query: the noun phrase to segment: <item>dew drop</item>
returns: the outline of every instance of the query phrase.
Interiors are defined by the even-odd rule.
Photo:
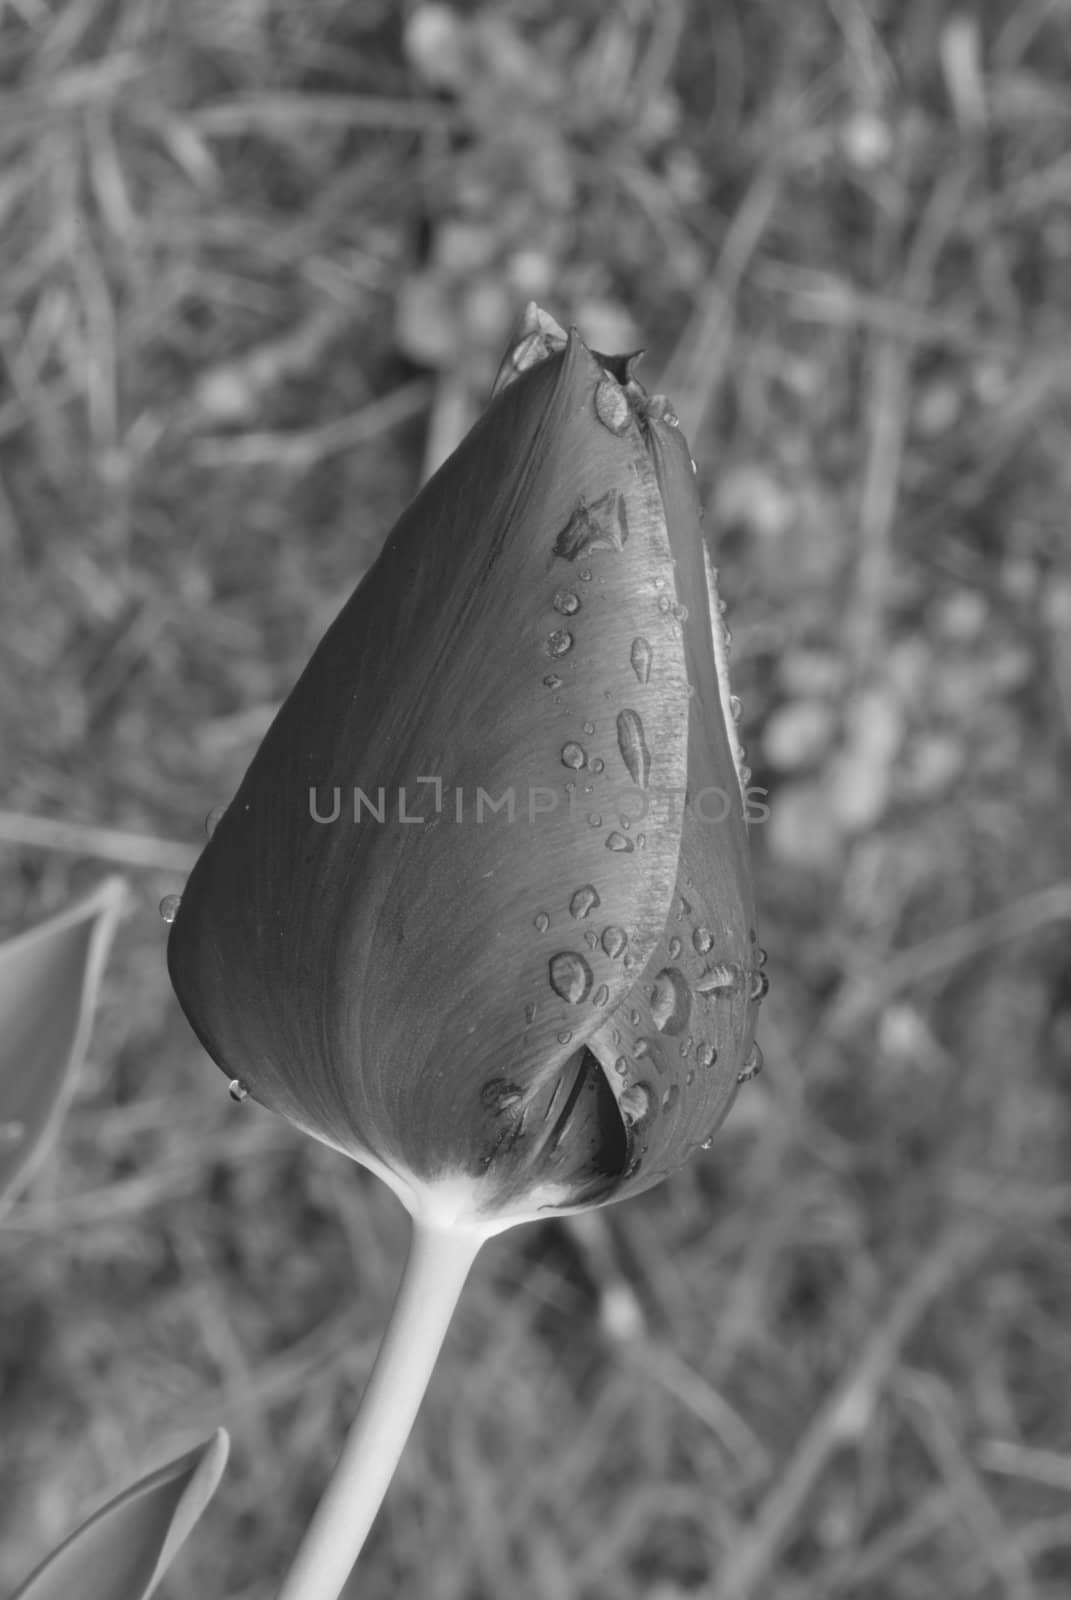
[[[739,977],[739,969],[733,964],[720,963],[712,966],[702,973],[694,982],[694,987],[697,993],[705,995],[728,991],[735,988]]]
[[[645,1084],[635,1084],[623,1091],[618,1101],[621,1112],[627,1124],[634,1125],[643,1119],[650,1110],[650,1092]]]
[[[591,827],[596,829],[602,826],[602,816],[597,813],[593,812],[588,814],[588,822]]]
[[[761,1002],[767,995],[769,988],[769,978],[763,971],[756,969],[750,974],[749,985],[749,999],[753,1002]]]
[[[715,1047],[706,1042],[702,1042],[696,1046],[696,1061],[699,1068],[707,1069],[713,1066],[717,1059],[717,1051]]]
[[[617,1074],[621,1076],[626,1076],[628,1069],[628,1060],[623,1056],[618,1056],[614,1063],[614,1069]]]
[[[625,709],[618,714],[617,721],[618,744],[623,761],[634,783],[645,789],[649,783],[651,757],[646,743],[643,723],[637,712],[631,709]]]
[[[676,1084],[671,1084],[666,1090],[662,1099],[662,1108],[664,1112],[670,1112],[674,1107],[679,1097],[679,1086]]]
[[[209,811],[205,819],[204,830],[207,837],[211,838],[216,830],[227,808],[223,806],[217,806]]]
[[[671,608],[672,614],[677,621],[683,623],[687,621],[689,613],[686,606],[681,603],[676,603]]]
[[[641,1020],[641,1013],[636,1009],[632,1009],[629,1014],[629,1018],[630,1024],[634,1027],[639,1027]]]
[[[668,946],[668,954],[671,959],[675,960],[679,958],[682,950],[682,943],[679,937],[675,936],[670,939]]]
[[[607,377],[600,381],[596,387],[594,399],[595,409],[598,419],[609,431],[618,436],[623,435],[629,425],[630,409],[625,394],[619,385],[611,378]]]
[[[586,763],[586,753],[581,745],[573,741],[568,741],[561,749],[561,763],[572,770],[580,770]]]
[[[161,899],[159,903],[159,914],[165,923],[170,924],[174,922],[178,913],[181,903],[181,896],[177,894],[169,894]]]
[[[584,935],[585,942],[590,949],[595,950],[598,946],[599,941],[598,936],[593,930],[588,930]]]
[[[246,1085],[238,1078],[234,1078],[229,1082],[228,1091],[231,1099],[237,1103],[242,1103],[247,1099],[250,1091]]]
[[[742,1068],[737,1077],[737,1083],[743,1083],[749,1081],[755,1077],[762,1071],[764,1064],[763,1052],[757,1043],[753,1043]]]
[[[756,947],[754,954],[754,958],[758,967],[765,967],[768,957],[767,951],[761,947]]]
[[[742,716],[743,710],[742,702],[739,696],[734,694],[729,696],[729,708],[734,721],[739,722]]]
[[[680,1043],[679,1048],[682,1056],[687,1056],[691,1050],[694,1042],[690,1035],[684,1038]]]
[[[645,1039],[641,1038],[636,1041],[633,1047],[634,1056],[641,1059],[650,1055],[650,1047],[649,1042]]]
[[[617,926],[611,925],[604,929],[601,940],[603,950],[612,959],[616,959],[622,955],[627,946],[628,940],[627,935],[624,930]]]
[[[693,908],[690,902],[682,895],[679,900],[677,911],[678,918],[682,919],[690,916]]]
[[[685,1080],[686,1086],[691,1086],[695,1080],[695,1074],[694,1069],[689,1068],[686,1073]]]
[[[571,1004],[579,1004],[589,993],[593,981],[591,969],[583,956],[571,951],[564,951],[554,955],[549,962],[549,975],[551,986],[560,997]]]
[[[705,955],[712,949],[714,941],[713,935],[707,927],[699,927],[694,930],[692,938],[693,945],[698,954]]]
[[[543,677],[543,683],[548,689],[555,690],[561,688],[563,680],[557,674],[549,674]]]
[[[632,841],[619,832],[613,831],[607,836],[606,843],[607,848],[614,852],[621,853],[630,853],[635,849]]]
[[[582,724],[582,729],[585,735],[592,736],[595,732],[595,728],[593,722],[587,721]]]
[[[593,1005],[600,1007],[606,1005],[609,999],[610,992],[608,986],[603,983],[594,993],[592,999]]]
[[[596,775],[601,774],[604,770],[605,764],[601,757],[595,757],[589,763],[589,770]]]
[[[557,1035],[557,1039],[560,1044],[567,1045],[572,1041],[573,1035],[570,1030],[562,1030]]]
[[[631,819],[624,815],[619,815],[619,821],[621,828],[625,831],[629,831],[631,827]]]
[[[565,589],[559,589],[553,597],[553,608],[562,615],[570,616],[575,615],[581,608],[581,603],[579,598],[573,591]]]
[[[592,577],[591,569],[581,569],[578,575],[581,581],[586,582],[590,582]]]
[[[665,588],[666,584],[665,578],[658,576],[654,578],[653,583],[656,590],[661,590]]]
[[[753,774],[752,769],[746,765],[741,765],[739,769],[739,781],[742,786],[746,787],[751,781]]]
[[[592,884],[584,884],[574,892],[569,903],[569,910],[573,917],[579,920],[588,916],[592,910],[600,905],[600,897]]]
[[[567,630],[555,630],[545,639],[544,646],[547,654],[558,659],[568,653],[573,644],[573,637]]]
[[[630,655],[630,662],[637,678],[642,685],[649,682],[653,652],[648,640],[642,636],[638,636],[633,640]]]
[[[637,849],[645,849],[647,842],[647,837],[645,833],[642,832],[636,836],[636,845]]]
[[[538,933],[544,933],[549,929],[550,923],[549,915],[545,911],[541,911],[534,917],[534,925]]]

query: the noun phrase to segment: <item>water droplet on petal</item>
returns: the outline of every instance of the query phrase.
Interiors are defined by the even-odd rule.
[[[695,950],[701,955],[706,954],[712,949],[714,942],[713,934],[705,927],[697,927],[693,933],[692,940]]]
[[[593,979],[591,969],[583,956],[571,951],[565,951],[554,954],[549,963],[550,984],[556,993],[570,1004],[578,1004],[585,999],[591,988]]]
[[[595,727],[593,723],[589,721],[585,721],[582,726],[582,729],[585,735],[592,736],[595,732]]]
[[[606,844],[607,848],[618,853],[630,853],[634,850],[633,842],[622,834],[615,831],[607,835]]]
[[[544,933],[549,929],[550,923],[549,915],[545,911],[541,911],[534,917],[534,925],[538,933]]]
[[[717,1051],[715,1047],[706,1042],[702,1042],[696,1046],[696,1061],[699,1068],[707,1069],[713,1066],[717,1059]]]
[[[553,608],[562,615],[573,616],[581,609],[581,603],[578,596],[572,591],[560,588],[553,597]]]
[[[590,582],[592,578],[592,574],[590,569],[581,569],[578,575],[581,581],[586,582]]]
[[[641,635],[633,639],[630,655],[631,664],[638,680],[642,685],[649,682],[653,652],[648,640]]]
[[[592,997],[592,1004],[600,1007],[606,1005],[609,999],[610,992],[608,986],[604,984],[596,989]]]
[[[594,400],[596,414],[600,422],[615,435],[620,436],[627,430],[630,417],[630,408],[624,392],[614,379],[607,377],[600,381],[596,387]]]
[[[695,1083],[695,1074],[694,1069],[690,1068],[686,1071],[685,1082],[688,1087]]]
[[[641,1038],[635,1041],[633,1049],[634,1057],[641,1058],[647,1057],[650,1053],[650,1047],[649,1042],[645,1039]]]
[[[592,929],[584,933],[584,941],[590,949],[595,950],[598,946],[599,941],[598,936]]]
[[[572,634],[565,630],[555,630],[545,639],[544,646],[547,654],[556,658],[564,656],[572,647],[574,641]]]
[[[749,985],[749,999],[753,1002],[761,1002],[767,995],[769,988],[769,978],[763,971],[756,969],[750,974]]]
[[[611,925],[604,929],[601,941],[603,949],[612,960],[621,956],[627,946],[628,940],[627,935],[624,930],[619,927]]]
[[[228,1091],[231,1099],[237,1103],[241,1103],[248,1098],[249,1092],[248,1087],[238,1078],[234,1078],[229,1082]]]
[[[742,1083],[746,1082],[757,1076],[762,1070],[764,1066],[764,1058],[762,1050],[757,1043],[753,1043],[742,1068],[737,1077],[737,1082]]]
[[[211,838],[225,813],[226,806],[217,806],[210,810],[205,819],[204,830],[207,837]]]
[[[569,741],[561,749],[561,763],[572,770],[580,770],[586,763],[586,753],[581,745],[573,741]]]
[[[640,1012],[636,1009],[632,1009],[629,1014],[629,1019],[632,1026],[635,1027],[639,1026],[641,1019]]]
[[[679,937],[674,936],[669,940],[668,947],[668,954],[671,959],[675,960],[679,958],[682,948],[682,943]]]
[[[592,884],[584,884],[574,892],[569,903],[569,910],[573,917],[579,920],[588,916],[592,910],[598,907],[601,902],[598,893]]]
[[[670,1112],[673,1108],[679,1098],[679,1086],[676,1084],[671,1084],[666,1090],[662,1099],[662,1108],[664,1112]]]
[[[617,1074],[621,1076],[626,1076],[628,1069],[628,1060],[623,1056],[619,1056],[614,1063],[614,1069]]]
[[[721,963],[712,966],[702,973],[694,982],[695,991],[702,995],[707,995],[732,990],[736,987],[740,974],[735,964]]]
[[[626,1124],[633,1125],[641,1120],[648,1114],[650,1107],[650,1092],[645,1084],[634,1084],[621,1093],[618,1103]]]
[[[593,828],[598,828],[602,826],[602,815],[593,812],[588,814],[588,823]]]
[[[677,603],[672,606],[672,614],[677,621],[683,623],[688,620],[688,611],[686,606],[681,603]]]
[[[177,894],[169,894],[162,898],[159,904],[159,914],[166,924],[173,924],[181,905],[181,896]]]
[[[589,762],[589,770],[596,775],[604,772],[605,764],[602,758],[596,757]]]
[[[617,731],[620,753],[633,782],[642,788],[646,788],[649,782],[651,757],[646,743],[643,722],[637,712],[631,709],[625,709],[617,716]]]
[[[555,690],[561,688],[563,680],[557,674],[547,674],[542,680],[544,685],[549,689]]]
[[[572,1041],[573,1035],[571,1031],[567,1030],[562,1030],[557,1035],[557,1039],[560,1044],[567,1045]]]
[[[768,959],[768,953],[763,947],[757,947],[754,953],[754,958],[758,967],[765,967]]]
[[[740,721],[743,711],[742,701],[739,696],[734,694],[729,696],[729,708],[734,721]]]

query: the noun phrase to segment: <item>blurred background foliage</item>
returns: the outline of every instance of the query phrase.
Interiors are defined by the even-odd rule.
[[[233,1107],[171,1000],[156,902],[180,888],[207,813],[229,797],[281,698],[406,501],[481,406],[518,312],[533,296],[604,351],[646,346],[644,381],[671,393],[690,439],[730,616],[748,755],[772,816],[752,833],[772,988],[759,1028],[768,1063],[708,1153],[670,1183],[585,1229],[529,1228],[488,1246],[465,1297],[423,1414],[353,1587],[363,1600],[588,1600],[940,1595],[1031,1600],[1066,1594],[1071,1572],[1071,961],[1071,538],[1071,4],[921,0],[640,0],[420,5],[348,0],[8,0],[0,6],[0,805],[0,930],[52,912],[117,864],[131,872],[137,909],[119,932],[91,1057],[59,1149],[8,1222],[0,1255],[0,1587],[11,1585],[96,1502],[222,1422],[235,1442],[221,1493],[160,1595],[265,1600],[326,1477],[368,1370],[402,1260],[408,1224],[385,1189],[253,1107]]]

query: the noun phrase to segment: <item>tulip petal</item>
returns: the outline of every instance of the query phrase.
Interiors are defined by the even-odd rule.
[[[615,1190],[614,1199],[649,1188],[678,1167],[712,1134],[729,1110],[752,1042],[757,1008],[751,874],[720,617],[710,561],[701,537],[699,501],[687,448],[676,426],[664,420],[662,407],[652,401],[647,414],[647,435],[665,509],[676,566],[676,586],[689,682],[691,686],[687,797],[675,894],[664,932],[640,979],[604,1031],[588,1045],[617,1077],[622,1108],[630,1123],[632,1161],[626,1181]]]
[[[591,1158],[578,1175],[570,1158],[548,1172],[541,1203],[563,1203],[596,1180],[609,1189],[622,1160],[620,1130],[582,1052],[658,950],[677,881],[690,733],[685,637],[673,613],[673,550],[654,465],[625,389],[572,334],[567,346],[517,374],[400,520],[378,560],[314,654],[192,874],[171,932],[168,960],[177,995],[208,1051],[257,1098],[324,1140],[393,1175],[407,1203],[431,1181],[477,1179],[483,1208],[513,1193],[567,1103]],[[493,1084],[514,1085],[528,1114],[515,1138],[504,1139]],[[384,821],[353,820],[356,791],[384,805]]]

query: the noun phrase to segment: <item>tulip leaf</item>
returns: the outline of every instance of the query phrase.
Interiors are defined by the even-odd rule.
[[[149,1598],[218,1487],[229,1451],[229,1436],[220,1428],[205,1442],[137,1482],[107,1504],[77,1530],[34,1571],[11,1600],[140,1600]]]
[[[90,895],[44,922],[0,944],[0,1204],[24,1186],[43,1157],[58,1128],[73,1090],[77,1070],[88,1046],[96,997],[111,941],[125,901],[125,884],[115,875],[103,881]]]

